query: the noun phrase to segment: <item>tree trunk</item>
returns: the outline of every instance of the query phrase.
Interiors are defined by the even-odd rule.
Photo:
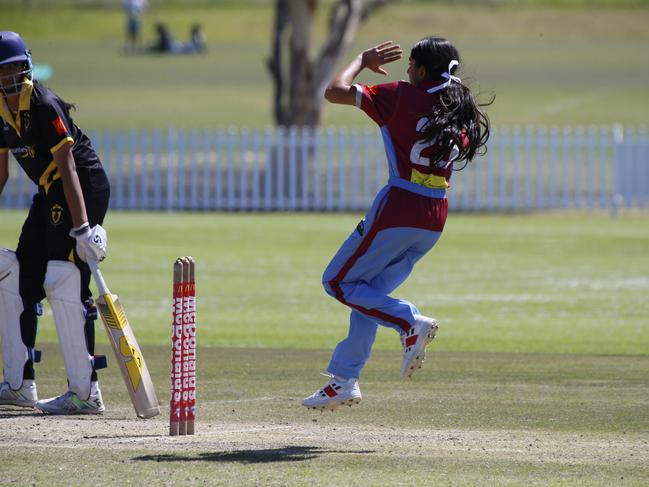
[[[306,125],[313,126],[319,121],[316,106],[314,106],[312,96],[315,65],[312,44],[313,20],[317,5],[317,0],[289,0],[289,12],[292,34],[290,39],[289,106],[289,124],[300,126]]]
[[[375,0],[364,2],[360,0],[338,0],[333,3],[330,13],[328,35],[317,57],[314,56],[313,35],[313,24],[319,0],[276,0],[274,28],[271,58],[266,62],[273,81],[274,93],[274,116],[277,127],[315,127],[320,124],[324,100],[324,91],[334,75],[336,67],[351,45],[361,24],[377,8],[396,0]],[[264,176],[270,178],[271,196],[275,198],[285,198],[292,170],[297,183],[296,192],[302,195],[302,174],[314,153],[313,136],[306,142],[299,136],[292,158],[295,166],[290,167],[291,153],[285,144],[278,144],[270,151],[268,170]],[[298,144],[309,144],[306,148]],[[288,66],[283,65],[288,59]]]
[[[267,63],[273,81],[274,91],[274,113],[275,123],[279,126],[297,125],[314,127],[320,124],[326,86],[334,75],[337,66],[353,42],[359,27],[376,9],[398,0],[339,0],[333,3],[329,18],[328,35],[318,56],[314,56],[313,35],[313,24],[318,5],[318,0],[276,0],[275,22],[271,56]],[[284,66],[285,59],[288,59],[288,66]]]

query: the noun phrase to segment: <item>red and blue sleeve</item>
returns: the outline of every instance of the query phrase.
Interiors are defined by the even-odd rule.
[[[395,113],[399,95],[399,82],[388,83],[370,86],[359,84],[355,84],[356,94],[356,106],[362,110],[376,123],[380,126],[386,125]]]

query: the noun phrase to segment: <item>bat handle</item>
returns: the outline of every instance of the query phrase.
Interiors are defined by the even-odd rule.
[[[98,263],[96,260],[88,259],[87,263],[90,269],[95,281],[98,288],[99,295],[105,295],[110,293],[102,274],[98,267]]]

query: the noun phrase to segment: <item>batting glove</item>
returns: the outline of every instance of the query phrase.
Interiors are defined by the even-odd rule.
[[[70,232],[70,236],[76,239],[76,250],[80,259],[86,262],[90,259],[98,262],[102,261],[106,257],[107,243],[107,234],[104,228],[100,225],[96,225],[91,228],[87,222],[77,227],[73,228]]]

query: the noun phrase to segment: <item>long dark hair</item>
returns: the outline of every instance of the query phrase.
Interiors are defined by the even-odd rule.
[[[477,155],[486,154],[486,143],[490,134],[490,120],[480,107],[493,103],[493,98],[485,103],[479,103],[469,88],[460,82],[452,81],[447,87],[439,91],[440,103],[434,107],[431,113],[426,115],[428,121],[424,127],[420,140],[433,143],[441,149],[431,156],[431,166],[436,167],[442,162],[447,162],[448,156],[456,146],[459,153],[452,161],[466,161],[464,167]],[[461,59],[457,50],[447,39],[437,37],[427,37],[417,42],[413,47],[410,55],[417,67],[423,66],[431,80],[448,81],[441,75],[448,72],[451,61]],[[457,66],[452,66],[450,75],[453,75]]]

